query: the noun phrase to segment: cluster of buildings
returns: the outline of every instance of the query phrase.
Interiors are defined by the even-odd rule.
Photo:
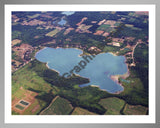
[[[31,60],[31,56],[30,56],[33,51],[34,49],[35,51],[35,48],[28,44],[23,44],[25,43],[22,44],[19,46],[12,47],[12,51],[15,53],[11,53],[16,55],[16,60],[13,59],[15,58],[12,58],[12,69],[13,71],[16,70],[27,63]]]

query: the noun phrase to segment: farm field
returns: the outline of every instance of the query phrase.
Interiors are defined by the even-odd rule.
[[[39,113],[41,109],[43,109],[47,104],[48,103],[44,100],[40,98],[37,98],[44,94],[42,93],[47,93],[50,91],[51,87],[51,85],[43,80],[43,79],[36,74],[33,70],[29,69],[29,64],[21,68],[21,70],[16,71],[12,77],[12,109],[13,113],[17,114],[30,115],[34,115]],[[18,103],[23,100],[29,103],[29,105],[25,106],[25,105]],[[14,106],[16,106],[18,105],[20,108],[25,107],[21,110]]]
[[[125,101],[115,97],[110,98],[102,99],[101,99],[99,103],[100,104],[107,110],[105,114],[106,115],[121,115],[121,113],[120,112],[123,107],[125,103]]]
[[[124,107],[123,113],[126,115],[146,115],[147,114],[147,110],[149,110],[145,107],[140,105],[132,105],[126,104],[125,109]]]
[[[56,29],[52,31],[50,31],[50,32],[45,35],[47,36],[52,37],[57,34],[60,30]]]
[[[35,72],[31,69],[29,68],[30,64],[30,63],[28,64],[21,68],[23,69],[16,71],[12,77],[12,94],[16,96],[20,94],[20,91],[17,95],[17,92],[20,88],[21,87],[26,90],[31,88],[36,90],[41,91],[49,92],[50,88],[51,90],[51,85],[43,80],[43,78],[42,78],[35,73],[37,72]],[[44,63],[44,68],[46,68],[45,65]]]
[[[82,108],[78,107],[76,107],[72,113],[71,115],[98,115],[94,113]]]
[[[17,113],[17,114],[30,115],[34,115],[38,113],[46,104],[44,101],[34,98],[38,95],[38,93],[31,91],[23,89],[23,87],[19,87],[21,88],[17,91],[19,93],[14,94],[12,98],[12,111]]]
[[[97,30],[101,30],[106,32],[110,32],[114,30],[115,29],[110,26],[111,25],[106,24],[105,24],[101,25],[101,26],[97,28]]]
[[[42,115],[66,115],[70,114],[70,113],[73,109],[73,108],[69,101],[65,99],[58,96],[56,96],[52,101],[52,102],[45,110],[40,113]]]

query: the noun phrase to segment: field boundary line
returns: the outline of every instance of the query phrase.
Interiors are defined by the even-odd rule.
[[[48,107],[46,108],[41,112],[40,112],[39,116],[40,115],[51,106],[54,101],[58,98],[60,97],[58,96],[56,96],[52,101]]]

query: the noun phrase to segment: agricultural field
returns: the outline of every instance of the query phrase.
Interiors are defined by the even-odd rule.
[[[82,108],[78,107],[76,107],[72,113],[71,115],[98,115],[94,113]]]
[[[50,31],[50,32],[45,35],[47,36],[52,37],[57,34],[60,30],[56,29],[52,31]]]
[[[29,69],[29,64],[27,64],[19,70],[14,73],[13,72],[12,79],[12,113],[16,113],[26,115],[24,114],[30,115],[34,115],[39,113],[48,103],[44,100],[40,98],[39,97],[45,93],[47,93],[48,94],[51,89],[51,85],[43,80],[43,78],[42,78],[36,74],[33,70]],[[20,101],[25,101],[29,103],[30,104],[26,106],[20,103]],[[17,104],[20,109],[17,109]],[[45,64],[44,65],[45,67]]]
[[[23,89],[26,89],[24,91],[31,88],[36,90],[41,91],[49,92],[51,88],[51,85],[43,80],[43,78],[39,77],[33,70],[29,69],[29,65],[31,64],[29,64],[27,65],[21,68],[23,69],[16,71],[12,77],[12,94],[14,95],[18,95],[18,94],[22,92],[20,91],[19,93],[15,93],[21,88],[19,87],[23,87]],[[44,65],[45,67],[45,64]]]
[[[105,114],[106,115],[121,115],[121,113],[120,112],[123,107],[125,103],[125,101],[115,97],[110,97],[112,98],[101,99],[99,103],[101,105],[107,110]]]
[[[124,106],[123,114],[128,115],[146,115],[148,110],[146,107],[139,105],[132,105],[126,104],[125,108]]]
[[[70,114],[73,109],[73,108],[69,101],[65,99],[58,96],[56,96],[52,101],[52,102],[45,110],[40,113],[42,115],[66,115]]]
[[[109,33],[110,32],[114,30],[115,29],[110,26],[111,25],[106,24],[105,24],[101,25],[101,26],[97,28],[97,30],[101,30]]]

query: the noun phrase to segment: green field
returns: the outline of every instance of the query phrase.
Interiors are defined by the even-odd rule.
[[[58,96],[54,99],[53,99],[52,103],[43,111],[39,114],[43,115],[66,115],[70,114],[73,108],[69,101],[65,99]]]
[[[115,46],[105,46],[103,50],[105,52],[115,52],[119,51],[119,48]]]
[[[101,25],[101,26],[97,28],[97,30],[101,30],[106,32],[110,32],[114,30],[111,26],[107,24],[105,24]]]
[[[38,114],[46,105],[50,103],[50,101],[48,101],[43,98],[40,97],[44,95],[44,94],[49,97],[50,96],[49,93],[51,89],[51,85],[43,80],[43,78],[37,75],[37,73],[33,70],[29,68],[30,64],[28,64],[26,65],[17,71],[12,74],[12,102],[15,102],[16,99],[20,100],[23,98],[27,98],[28,101],[30,98],[34,98],[30,100],[32,102],[29,106],[23,113],[23,114],[27,115]],[[41,68],[45,67],[46,68],[45,64],[40,65],[42,66]],[[36,94],[38,91],[38,96],[36,96]],[[30,94],[28,93],[29,91],[30,93]],[[30,96],[25,96],[28,95]],[[50,98],[52,98],[51,96]],[[36,108],[37,106],[37,110]],[[13,114],[15,114],[14,112]]]
[[[82,108],[78,107],[76,107],[72,113],[72,115],[98,115],[94,113]]]
[[[123,114],[128,115],[146,115],[147,114],[147,110],[149,110],[145,107],[140,105],[132,105],[126,104],[126,105],[123,111]]]
[[[130,81],[129,83],[124,81],[122,81],[119,79],[121,82],[124,88],[124,91],[117,96],[125,100],[127,103],[135,105],[140,104],[146,106],[148,105],[148,98],[147,98],[148,96],[145,91],[145,89],[141,80],[139,80],[141,79],[136,77],[136,73],[134,71],[130,70],[130,76],[125,80]]]
[[[101,99],[99,103],[101,105],[107,110],[105,114],[106,115],[120,115],[120,112],[123,107],[125,103],[125,101],[115,97],[113,97],[111,98]]]
[[[52,37],[57,34],[60,30],[56,29],[52,31],[50,31],[50,32],[45,35],[48,36]]]

